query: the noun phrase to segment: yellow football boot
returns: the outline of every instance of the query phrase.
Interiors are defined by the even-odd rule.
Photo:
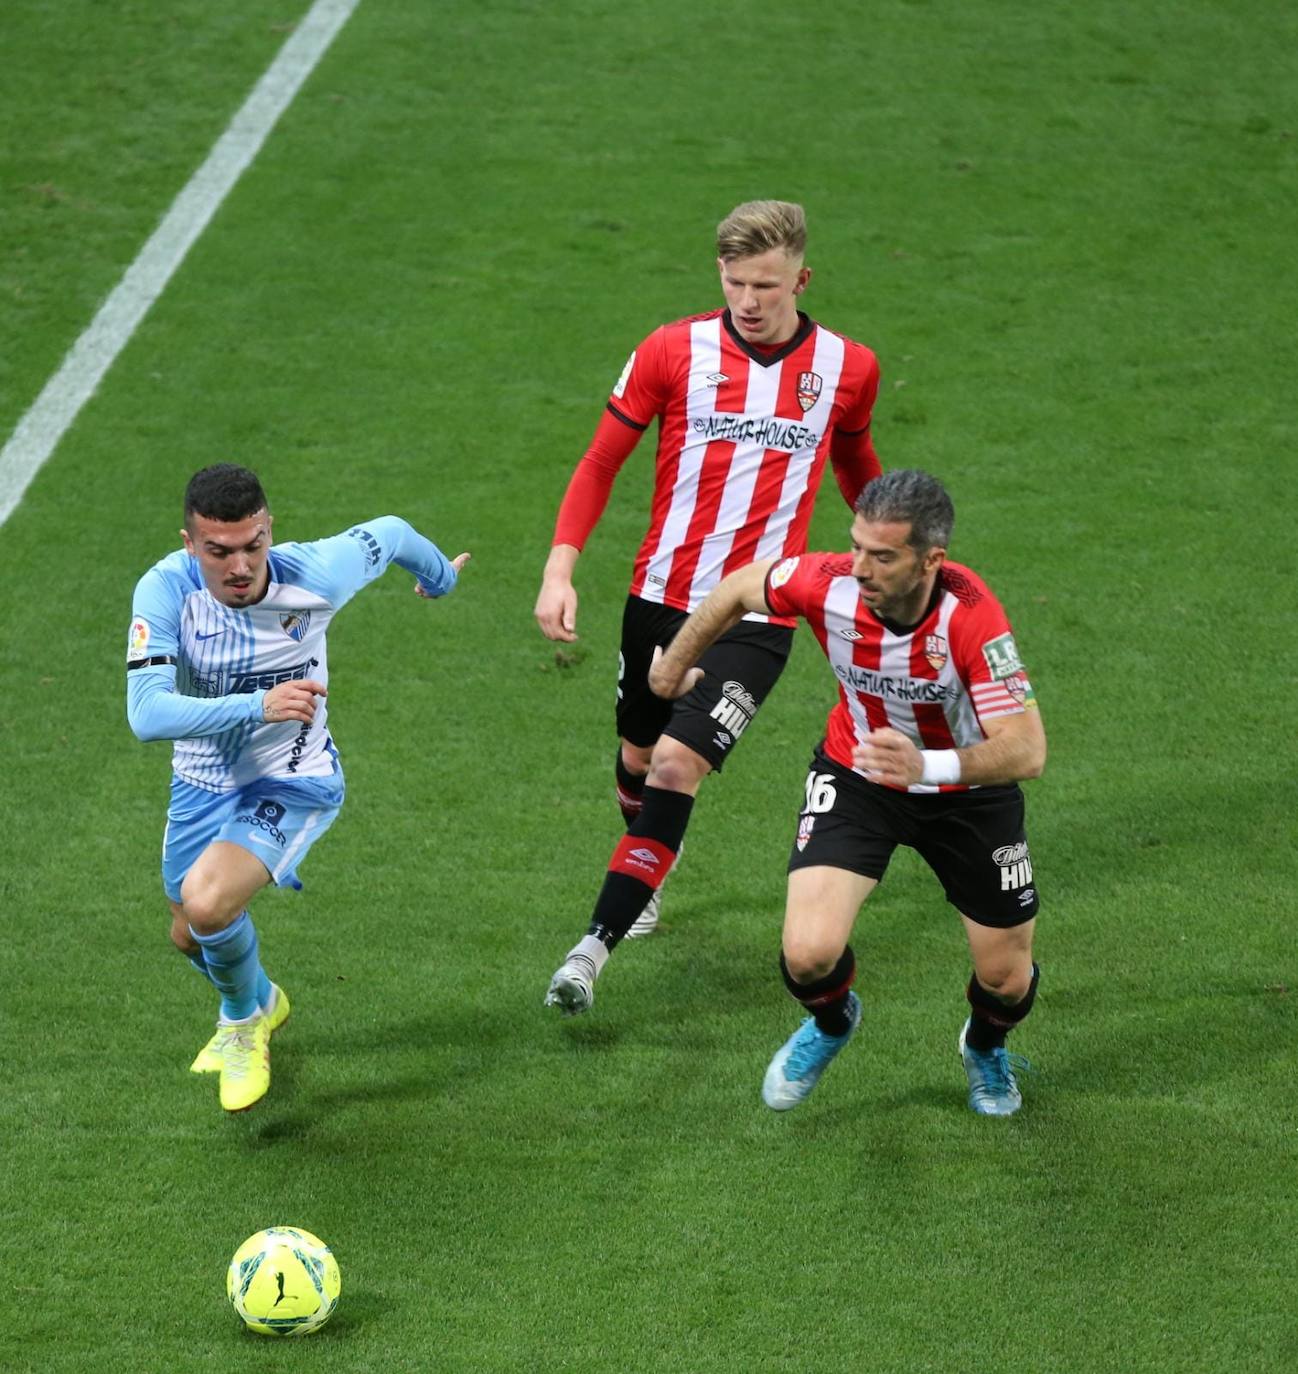
[[[190,1067],[190,1072],[197,1074],[219,1073],[222,1067],[224,1039],[232,1028],[218,1025],[216,1032],[198,1054]],[[280,987],[272,982],[271,986],[272,994],[269,1008],[263,1009],[269,1020],[269,1030],[273,1033],[287,1020],[290,1012],[290,1005],[286,995]]]
[[[228,1032],[223,1038],[220,1078],[220,1101],[223,1108],[230,1112],[245,1110],[266,1094],[270,1085],[270,1028],[268,1015],[262,1013],[254,1020],[222,1028]]]

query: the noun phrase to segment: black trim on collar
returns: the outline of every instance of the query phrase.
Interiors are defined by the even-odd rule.
[[[622,412],[609,400],[606,407],[609,412],[616,418],[625,424],[638,432],[643,432],[648,429],[648,424],[641,424],[635,421]]]
[[[753,347],[740,335],[735,326],[728,307],[722,314],[723,326],[737,346],[753,361],[764,367],[769,367],[781,361],[797,349],[806,339],[816,326],[812,319],[801,311],[797,311],[800,324],[792,338],[774,352],[765,353]]]
[[[175,656],[167,655],[159,655],[152,657],[132,660],[128,661],[126,666],[128,671],[149,666],[165,666],[174,665],[178,662]]]

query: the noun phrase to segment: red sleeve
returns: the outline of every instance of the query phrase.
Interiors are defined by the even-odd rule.
[[[871,418],[878,391],[880,376],[878,363],[872,351],[857,345],[863,357],[863,376],[857,396],[836,423],[831,440],[830,456],[837,482],[847,504],[852,508],[863,487],[882,473],[881,465],[874,449],[871,436]]]
[[[771,613],[776,616],[788,618],[806,615],[810,590],[819,579],[827,556],[822,553],[809,553],[801,556],[790,557],[772,565],[765,579],[764,596]]]
[[[617,474],[635,447],[642,431],[633,427],[610,410],[602,416],[589,446],[573,473],[558,513],[553,544],[570,544],[581,550],[606,507]]]
[[[951,646],[958,672],[968,688],[979,720],[1020,713],[1035,703],[1032,689],[1019,655],[1010,624],[1000,603],[982,581],[967,575],[967,570],[955,567],[943,571],[943,580],[961,601],[951,620]]]
[[[630,356],[612,392],[590,445],[575,469],[558,513],[553,543],[583,548],[608,503],[616,476],[637,443],[640,435],[661,412],[666,389],[664,329],[659,327]]]
[[[860,493],[867,484],[881,474],[882,469],[872,444],[869,426],[863,430],[852,434],[836,429],[831,438],[830,457],[837,483],[847,504],[853,508]]]

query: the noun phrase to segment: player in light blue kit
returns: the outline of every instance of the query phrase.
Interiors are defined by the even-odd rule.
[[[248,469],[221,463],[196,473],[185,490],[183,548],[159,562],[136,584],[127,658],[127,714],[140,740],[174,740],[171,797],[163,843],[162,876],[172,915],[171,939],[221,993],[217,1031],[192,1064],[194,1073],[220,1072],[220,1103],[228,1112],[248,1108],[267,1092],[270,1080],[269,1039],[290,1013],[288,999],[260,967],[257,936],[246,903],[268,882],[300,888],[297,866],[337,814],[344,797],[343,773],[327,728],[326,631],[335,613],[393,562],[415,576],[418,595],[434,599],[452,591],[469,553],[450,560],[402,519],[387,515],[323,540],[272,546],[272,520],[260,482]]]

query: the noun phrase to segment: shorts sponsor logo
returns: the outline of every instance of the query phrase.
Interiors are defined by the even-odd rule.
[[[727,731],[718,731],[714,736],[713,742],[716,747],[723,750],[728,749],[733,742],[733,738]]]
[[[247,813],[235,817],[235,824],[245,824],[250,826],[249,838],[258,843],[267,843],[261,836],[267,837],[282,849],[286,847],[287,839],[278,824],[286,810],[283,804],[270,800],[262,800],[253,813]]]
[[[1036,898],[1035,888],[1029,887],[1022,890],[1018,896],[1018,900],[1021,907],[1027,907],[1031,905]]]
[[[925,639],[924,652],[926,660],[935,671],[941,671],[948,659],[948,645],[946,640],[943,636],[936,634],[928,634]]]
[[[812,371],[799,373],[797,387],[797,399],[804,413],[810,410],[817,402],[821,394],[823,383],[820,375]]]
[[[146,657],[151,632],[148,622],[142,619],[136,619],[131,622],[128,638],[128,661]]]
[[[279,623],[286,634],[295,641],[300,643],[305,637],[309,627],[311,616],[309,611],[280,613]]]
[[[619,399],[623,397],[633,369],[636,354],[634,350],[628,359],[620,376],[613,389],[612,395]]]
[[[1012,845],[1000,847],[993,852],[993,861],[1000,867],[1002,892],[1027,888],[1033,877],[1032,866],[1027,843],[1023,841]],[[1026,901],[1020,896],[1021,904],[1026,905],[1030,903],[1030,896]]]
[[[803,815],[800,819],[796,842],[796,846],[799,852],[804,851],[813,831],[815,820],[815,815]]]
[[[728,681],[723,685],[723,697],[710,711],[710,717],[717,721],[723,731],[727,731],[737,739],[746,730],[757,708],[754,698],[740,682]]]
[[[1012,634],[1008,632],[985,643],[981,648],[993,680],[1003,680],[1016,673],[1022,672],[1023,668]]]
[[[769,577],[769,585],[773,588],[777,588],[787,583],[796,571],[799,561],[798,557],[792,557],[784,560],[771,570]]]

